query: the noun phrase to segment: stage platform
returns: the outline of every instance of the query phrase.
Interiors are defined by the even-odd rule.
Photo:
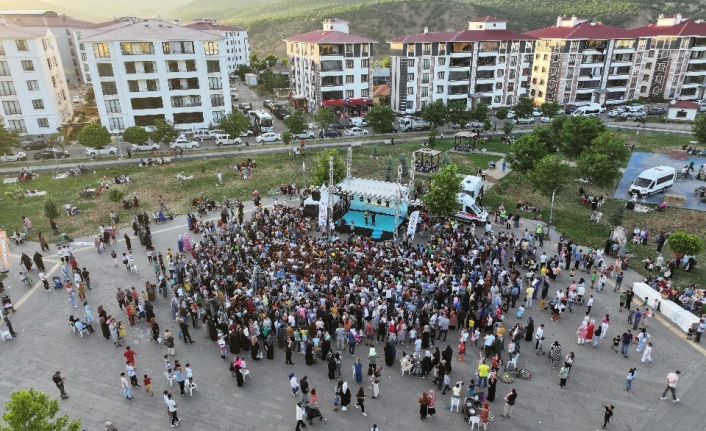
[[[395,223],[395,219],[394,215],[376,213],[375,221],[375,225],[372,224],[372,217],[368,217],[368,225],[365,224],[365,212],[357,211],[350,211],[344,215],[342,219],[338,221],[338,229],[345,232],[351,232],[351,226],[354,226],[354,233],[362,235],[369,236],[373,239],[377,240],[388,239],[392,237],[395,230],[404,223],[405,218],[401,216],[397,225]]]

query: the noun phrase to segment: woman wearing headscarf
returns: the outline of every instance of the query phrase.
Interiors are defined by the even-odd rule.
[[[388,367],[390,367],[394,365],[396,353],[396,348],[394,344],[389,341],[388,341],[385,346],[384,350],[385,356],[385,362]]]
[[[488,387],[486,399],[489,401],[493,402],[495,397],[497,380],[497,372],[493,371],[490,375],[488,379]]]
[[[554,341],[550,349],[550,357],[552,365],[552,368],[555,369],[558,365],[561,359],[561,347],[558,341]]]
[[[534,322],[532,318],[533,317],[528,317],[528,321],[525,332],[525,341],[530,342],[533,340],[534,328]]]
[[[327,361],[328,375],[329,380],[334,380],[335,378],[336,364],[333,354],[329,352],[326,358]]]
[[[341,401],[342,411],[347,411],[347,409],[350,404],[352,395],[350,390],[348,387],[348,383],[344,381],[342,388],[341,397]]]

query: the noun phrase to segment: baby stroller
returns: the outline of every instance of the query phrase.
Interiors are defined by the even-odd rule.
[[[421,376],[422,374],[422,367],[421,360],[419,354],[415,353],[412,356],[412,361],[413,367],[411,371],[411,375],[417,376]]]
[[[54,276],[52,279],[54,289],[60,289],[64,286],[63,285],[61,281],[61,278],[57,276]]]
[[[306,417],[309,424],[310,425],[314,424],[313,423],[313,419],[317,418],[317,416],[321,422],[323,419],[323,417],[318,407],[306,405],[305,408]]]

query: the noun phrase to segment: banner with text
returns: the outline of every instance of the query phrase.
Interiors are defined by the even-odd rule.
[[[407,233],[409,240],[413,240],[416,234],[417,226],[418,223],[420,218],[420,211],[418,210],[411,213],[408,223]]]

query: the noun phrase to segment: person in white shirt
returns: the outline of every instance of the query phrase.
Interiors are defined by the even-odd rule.
[[[177,406],[176,402],[172,398],[172,394],[167,394],[166,404],[171,417],[171,427],[173,428],[179,425],[179,419],[177,413]]]
[[[540,323],[540,327],[537,330],[535,334],[535,339],[536,341],[535,346],[536,354],[539,355],[543,355],[544,354],[543,350],[544,330],[544,325]]]
[[[676,403],[680,401],[676,394],[676,388],[679,378],[680,370],[676,370],[673,372],[669,372],[666,378],[666,386],[661,397],[661,401],[666,399],[667,392],[671,392],[673,398],[673,402]]]

